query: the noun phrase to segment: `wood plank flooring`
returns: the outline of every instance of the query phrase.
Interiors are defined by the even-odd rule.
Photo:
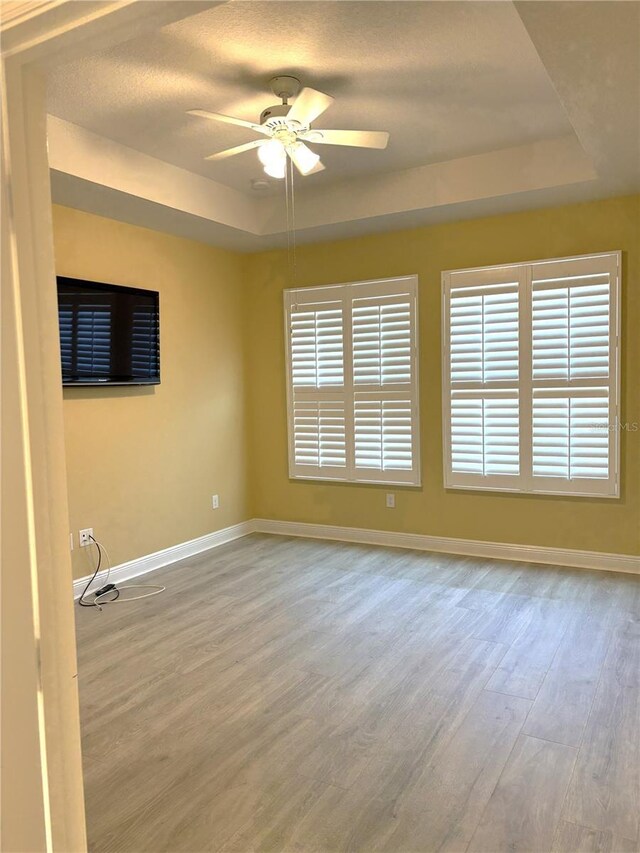
[[[640,850],[640,577],[475,559],[340,543],[254,535],[148,577],[167,586],[166,593],[141,601],[76,611],[88,834],[92,853],[323,851],[426,853],[432,851],[529,851],[627,853]]]

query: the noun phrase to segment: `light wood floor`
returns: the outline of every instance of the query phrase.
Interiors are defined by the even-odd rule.
[[[167,592],[149,600],[107,607],[104,612],[76,609],[88,829],[91,851],[397,851],[591,851],[626,853],[640,848],[640,577],[454,557],[401,550],[255,535],[150,577],[167,585]]]

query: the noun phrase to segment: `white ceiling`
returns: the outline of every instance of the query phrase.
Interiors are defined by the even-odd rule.
[[[49,112],[124,145],[250,194],[252,178],[265,178],[254,150],[222,162],[204,162],[205,155],[256,138],[250,130],[186,116],[187,109],[199,107],[257,122],[262,109],[278,101],[268,89],[269,78],[284,71],[337,98],[335,103],[316,124],[331,128],[389,130],[391,137],[387,151],[374,151],[317,146],[328,169],[307,179],[305,186],[318,186],[347,177],[392,171],[570,134],[571,126],[515,8],[506,2],[240,2],[215,8],[159,30],[153,37],[133,40],[113,50],[61,67],[49,80]]]
[[[403,0],[296,2],[234,0],[196,14],[111,50],[62,65],[49,74],[50,153],[55,201],[247,251],[283,243],[285,226],[282,182],[274,182],[265,196],[251,189],[251,180],[265,177],[253,151],[219,163],[204,162],[205,155],[254,138],[250,130],[187,117],[185,110],[199,107],[256,121],[261,110],[276,101],[267,88],[270,76],[286,72],[337,98],[318,123],[324,127],[389,130],[392,140],[384,152],[317,145],[327,171],[298,179],[300,240],[325,239],[435,221],[640,190],[640,3],[569,0],[510,2]]]

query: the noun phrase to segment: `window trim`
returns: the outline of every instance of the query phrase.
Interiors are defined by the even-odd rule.
[[[589,497],[593,499],[617,499],[621,497],[620,478],[620,410],[621,402],[620,349],[622,270],[622,251],[611,251],[441,271],[442,444],[443,452],[443,486],[447,490],[499,492],[509,494],[528,494],[536,496]],[[531,322],[533,269],[544,265],[567,264],[574,270],[576,263],[584,260],[588,264],[598,258],[607,259],[611,278],[609,332],[610,348],[609,381],[607,386],[611,391],[609,402],[609,423],[615,426],[609,433],[612,446],[609,450],[611,470],[607,480],[609,492],[598,490],[599,482],[583,480],[581,489],[560,488],[560,484],[581,482],[577,480],[568,481],[558,478],[549,478],[549,488],[540,488],[534,479],[531,460],[532,446],[532,409],[533,395]],[[477,475],[454,474],[451,469],[451,400],[449,327],[450,311],[450,293],[452,276],[456,276],[455,286],[481,286],[484,278],[487,283],[496,283],[495,273],[500,273],[506,283],[517,276],[519,293],[524,293],[525,299],[520,301],[519,322],[520,374],[524,363],[528,372],[524,381],[519,374],[517,386],[520,405],[520,436],[531,436],[530,440],[520,447],[521,467],[524,459],[525,471],[518,476],[518,484],[510,488],[502,475],[494,475],[479,483]],[[576,382],[556,380],[557,387],[577,388]]]
[[[422,488],[420,409],[419,355],[419,279],[417,274],[408,274],[379,279],[372,279],[334,284],[287,288],[283,291],[284,343],[286,397],[288,476],[292,481],[323,482],[360,485],[389,486],[396,488]],[[290,355],[289,313],[293,294],[329,293],[332,289],[336,291],[336,298],[345,298],[337,295],[347,288],[360,286],[367,289],[366,296],[394,295],[393,285],[401,283],[408,288],[413,300],[411,361],[412,379],[411,387],[412,405],[412,449],[413,465],[410,478],[404,479],[379,478],[377,471],[371,471],[371,476],[356,471],[353,442],[354,436],[354,408],[356,391],[353,380],[352,335],[352,314],[343,307],[344,372],[344,384],[338,392],[345,400],[345,437],[347,458],[344,476],[335,476],[314,471],[297,473],[294,454],[292,361]],[[330,387],[325,390],[316,390],[315,395],[320,399],[330,400],[335,393]],[[361,393],[375,392],[364,387]],[[401,392],[387,391],[388,395]],[[313,300],[309,299],[307,304],[313,304]]]

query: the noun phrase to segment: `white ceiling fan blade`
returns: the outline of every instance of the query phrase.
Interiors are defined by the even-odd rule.
[[[341,130],[322,130],[314,128],[306,133],[301,135],[306,141],[313,143],[349,146],[378,149],[382,149],[386,148],[389,140],[389,133],[385,131],[363,131]]]
[[[268,140],[259,139],[251,142],[236,146],[208,156],[204,159],[211,161],[222,160],[235,155],[261,146],[267,144]]]
[[[257,124],[240,119],[217,113],[201,110],[188,110],[187,114],[198,117],[230,124],[236,125],[254,130],[258,132],[268,134],[268,130]]]
[[[302,143],[297,143],[296,145],[288,147],[287,151],[291,159],[300,173],[304,176],[321,171],[325,168],[321,162],[319,157],[306,146]]]
[[[287,115],[287,120],[295,120],[304,125],[309,125],[312,121],[323,113],[333,103],[334,98],[311,88],[306,87],[302,89],[296,98],[291,109]]]
[[[306,172],[306,175],[314,174],[322,171],[325,170],[325,167],[321,160],[318,160],[316,164],[310,171]]]

